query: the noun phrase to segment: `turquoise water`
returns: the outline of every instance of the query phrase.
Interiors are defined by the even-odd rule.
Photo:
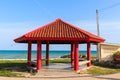
[[[27,50],[0,50],[0,59],[26,59],[27,57]],[[70,51],[50,51],[50,58],[57,58],[61,57],[61,56],[66,54],[70,54]],[[36,51],[32,51],[32,59],[36,59],[36,54],[37,52]],[[94,56],[96,56],[96,51],[91,51],[91,55]],[[42,58],[45,58],[45,53],[47,52],[43,51],[42,52]],[[80,54],[85,54],[88,52],[84,51],[79,51]]]

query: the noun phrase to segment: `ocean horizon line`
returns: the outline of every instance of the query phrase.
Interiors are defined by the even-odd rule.
[[[1,51],[29,51],[27,50],[0,50]],[[72,51],[70,50],[48,50],[51,51]],[[81,51],[88,51],[86,50],[78,50]],[[36,50],[31,50],[34,51],[38,51]],[[97,51],[95,50],[90,50],[93,51]],[[43,50],[41,51],[45,51],[47,50]]]
[[[23,59],[27,58],[27,53],[28,55],[27,50],[0,50],[0,59]],[[50,50],[49,52],[50,58],[60,58],[61,56],[70,54],[72,52],[69,50]],[[32,57],[33,59],[36,58],[37,55],[37,51],[36,50],[32,50]],[[87,51],[85,50],[81,50],[80,49],[79,54],[83,54],[86,55],[87,53]],[[96,56],[97,55],[97,51],[91,51],[91,54],[92,56]],[[42,50],[42,56],[44,59],[46,55],[46,51],[44,50]]]

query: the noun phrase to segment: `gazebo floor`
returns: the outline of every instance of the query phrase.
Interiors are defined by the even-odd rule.
[[[36,77],[47,78],[63,78],[72,77],[70,78],[75,77],[79,77],[80,75],[81,74],[76,74],[76,71],[73,70],[73,68],[71,68],[71,64],[61,63],[53,63],[48,66],[42,65],[42,69],[34,76],[30,76],[32,77]],[[87,68],[87,66],[80,66],[81,69]],[[82,75],[87,75],[85,74],[84,74]]]
[[[75,69],[71,68],[71,64],[67,63],[51,63],[53,64],[49,64],[49,66],[43,65],[42,68],[43,70],[47,70],[45,69],[50,70],[57,70],[70,71],[75,71],[73,70]],[[81,69],[87,68],[87,66],[86,65],[82,65],[78,67]]]

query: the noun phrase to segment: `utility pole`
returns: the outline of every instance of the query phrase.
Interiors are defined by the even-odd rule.
[[[97,35],[100,36],[99,24],[98,15],[98,10],[96,8],[96,17],[97,29]]]
[[[96,18],[97,30],[97,35],[100,36],[100,32],[99,25],[98,14],[98,10],[96,8]],[[100,48],[100,44],[98,42],[97,47],[97,60],[100,61],[100,55],[101,57]]]

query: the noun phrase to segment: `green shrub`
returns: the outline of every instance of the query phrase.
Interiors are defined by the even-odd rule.
[[[120,55],[120,51],[118,51],[113,54],[115,55]]]

